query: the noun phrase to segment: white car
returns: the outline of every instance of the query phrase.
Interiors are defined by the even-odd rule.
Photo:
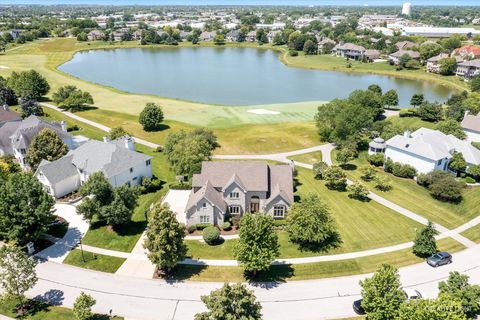
[[[425,298],[425,295],[421,290],[409,288],[404,288],[403,290],[407,300],[414,300],[418,299]]]

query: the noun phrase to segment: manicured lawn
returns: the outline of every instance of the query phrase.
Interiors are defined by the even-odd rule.
[[[478,210],[480,203],[480,188],[468,188],[463,191],[463,200],[458,204],[439,201],[431,197],[430,193],[427,189],[416,184],[415,180],[399,178],[384,172],[380,169],[377,170],[379,175],[385,175],[389,177],[393,188],[387,192],[383,192],[373,189],[373,182],[364,182],[360,177],[362,173],[357,169],[368,164],[366,159],[367,155],[366,152],[359,154],[359,158],[351,162],[357,170],[347,170],[347,174],[351,180],[361,181],[365,185],[370,187],[370,190],[391,201],[434,222],[438,223],[448,228],[454,228],[472,219],[480,214]]]
[[[28,305],[31,306],[31,310],[26,316],[22,317],[16,317],[15,310],[17,306],[17,301],[10,298],[5,298],[0,305],[0,314],[10,317],[22,319],[37,320],[77,320],[73,313],[71,309],[67,309],[67,308],[49,305],[48,304],[31,300],[28,301]],[[97,314],[90,320],[121,320],[124,318],[115,316],[110,318],[106,315],[101,315]]]
[[[53,236],[61,239],[66,233],[68,229],[68,222],[61,222],[63,223],[55,224],[49,227],[47,232],[46,233]]]
[[[478,225],[469,229],[468,229],[462,233],[460,233],[464,236],[477,243],[480,243],[480,225]]]
[[[70,252],[66,258],[63,263],[83,268],[110,273],[115,273],[118,269],[123,263],[126,259],[122,258],[90,253],[92,252],[82,251],[86,262],[83,262],[82,258],[81,249],[75,249]]]
[[[305,264],[278,266],[274,266],[267,272],[259,275],[256,281],[277,281],[281,282],[289,280],[303,280],[353,275],[373,272],[381,265],[385,263],[394,265],[399,267],[422,262],[422,260],[411,253],[411,248],[394,252],[355,259],[338,261]],[[182,280],[207,281],[223,282],[224,281],[248,281],[244,276],[242,267],[214,267],[183,265],[178,265],[175,277]],[[465,249],[461,244],[450,238],[446,238],[438,241],[439,248],[446,251],[453,252]]]
[[[300,162],[310,164],[314,164],[320,161],[322,161],[322,155],[321,151],[317,151],[309,153],[293,156],[287,158],[289,159]]]

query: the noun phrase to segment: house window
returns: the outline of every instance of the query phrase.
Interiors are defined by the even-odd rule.
[[[138,177],[134,177],[133,179],[134,181],[137,180]]]
[[[279,206],[274,206],[273,216],[276,218],[283,218],[285,214],[285,206],[281,205],[277,205]]]
[[[238,199],[239,197],[239,192],[231,192],[230,194],[230,198],[233,199]]]
[[[202,208],[205,209],[206,209],[207,205],[205,201],[202,205]]]
[[[133,168],[130,168],[130,173],[134,172],[133,171]]]
[[[210,216],[206,215],[201,215],[200,218],[200,223],[209,223],[210,221]]]
[[[240,211],[240,206],[230,206],[229,209],[229,213],[232,214],[240,214],[241,210]]]
[[[151,164],[151,160],[149,159],[150,160],[146,160],[146,166],[150,166]]]
[[[437,162],[437,166],[440,166],[442,163],[442,159],[441,159]]]

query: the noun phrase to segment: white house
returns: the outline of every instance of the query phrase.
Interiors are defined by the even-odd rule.
[[[461,126],[466,134],[467,134],[467,140],[471,142],[480,142],[480,114],[474,115],[469,113],[469,111],[466,111],[463,119],[461,123]]]
[[[416,168],[418,173],[427,173],[434,170],[447,170],[449,162],[454,152],[461,152],[468,166],[480,164],[480,151],[474,147],[467,141],[459,139],[452,135],[447,135],[439,131],[426,128],[421,128],[412,133],[406,132],[402,135],[397,135],[387,141],[386,142],[385,157],[399,163],[408,164]]]
[[[136,185],[140,184],[143,177],[152,177],[152,172],[151,157],[145,155],[134,151],[134,142],[131,137],[127,136],[113,141],[103,141],[91,140],[59,159],[52,162],[43,160],[34,174],[44,186],[49,193],[56,198],[60,198],[77,190],[88,178],[92,174],[96,172],[103,172],[110,183],[114,188],[123,185]]]

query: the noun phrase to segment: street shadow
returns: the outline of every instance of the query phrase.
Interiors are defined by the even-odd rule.
[[[64,292],[60,290],[55,289],[51,289],[43,294],[44,295],[37,295],[34,299],[34,300],[45,304],[52,305],[56,306],[61,305],[64,299]]]

